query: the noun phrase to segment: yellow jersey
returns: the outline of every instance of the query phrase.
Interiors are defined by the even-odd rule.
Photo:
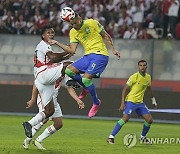
[[[143,100],[145,92],[148,86],[151,86],[151,77],[150,75],[146,73],[146,74],[147,75],[143,76],[138,72],[130,76],[126,84],[130,87],[130,91],[127,96],[126,95],[125,101],[130,101],[134,103],[143,103]]]
[[[102,33],[103,27],[97,20],[90,19],[87,19],[82,21],[82,25],[80,29],[79,30],[75,30],[73,27],[70,31],[70,43],[81,43],[84,49],[85,53],[85,55],[92,54],[90,53],[100,54],[104,55],[109,56],[109,54],[103,39],[101,35],[100,36],[101,31]]]

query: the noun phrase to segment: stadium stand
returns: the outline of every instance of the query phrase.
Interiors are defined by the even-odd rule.
[[[37,43],[40,39],[40,31],[43,26],[41,23],[49,23],[53,25],[60,41],[64,43],[68,42],[67,38],[69,30],[69,25],[66,23],[61,21],[59,15],[61,9],[66,6],[72,7],[76,11],[85,19],[89,18],[93,18],[98,20],[112,37],[117,50],[121,52],[121,60],[117,62],[112,53],[110,51],[110,60],[106,71],[104,72],[103,77],[123,78],[128,77],[129,73],[134,71],[137,61],[142,58],[147,60],[154,65],[153,74],[154,79],[170,79],[172,78],[177,81],[180,70],[180,55],[178,41],[173,41],[173,59],[171,73],[173,75],[168,75],[164,59],[162,55],[165,55],[162,42],[157,40],[163,40],[167,38],[164,31],[167,30],[167,35],[171,34],[174,40],[179,38],[171,32],[172,28],[164,29],[163,25],[164,19],[163,17],[164,13],[162,8],[166,5],[166,1],[158,0],[154,1],[146,0],[131,0],[133,1],[126,0],[122,1],[116,0],[99,0],[101,1],[78,0],[73,2],[61,0],[57,1],[53,0],[52,1],[32,0],[27,1],[17,0],[8,1],[2,0],[0,3],[3,9],[0,10],[0,57],[1,69],[0,73],[19,74],[32,74],[33,64],[33,54]],[[82,47],[80,47],[75,55],[70,59],[74,61],[79,58],[83,53]],[[158,39],[154,39],[152,34],[146,32],[154,32],[158,34]],[[128,39],[123,39],[124,33],[128,31],[129,35],[130,34]],[[180,10],[177,17],[177,24],[179,19]],[[138,17],[138,13],[142,15],[142,19]],[[54,51],[61,52],[57,47]],[[93,8],[94,12],[89,8]],[[130,29],[131,26],[132,32]]]

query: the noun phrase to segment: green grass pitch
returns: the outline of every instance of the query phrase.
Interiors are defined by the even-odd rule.
[[[106,139],[114,126],[116,121],[85,119],[64,119],[63,122],[64,125],[62,129],[54,134],[43,142],[44,147],[48,150],[42,151],[37,150],[35,146],[32,143],[27,151],[22,148],[22,143],[25,137],[23,128],[21,123],[25,120],[29,120],[31,117],[15,116],[0,116],[0,154],[36,154],[40,153],[47,154],[123,154],[141,154],[180,154],[180,144],[174,144],[176,143],[168,144],[161,144],[145,145],[138,142],[135,147],[128,149],[124,147],[123,141],[123,137],[128,133],[135,133],[139,135],[142,129],[142,123],[138,122],[130,122],[126,123],[115,139],[115,145],[110,145],[106,143]],[[160,124],[154,123],[151,127],[148,137],[171,138],[180,138],[180,129],[179,125],[171,124]],[[36,135],[40,134],[51,122],[48,122]]]

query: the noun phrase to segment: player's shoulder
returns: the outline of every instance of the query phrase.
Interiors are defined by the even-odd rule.
[[[84,23],[87,24],[91,24],[98,23],[98,21],[94,19],[88,19],[84,20]]]
[[[42,40],[36,47],[36,50],[40,50],[47,49],[51,50],[51,46],[50,45],[46,43]]]
[[[130,82],[134,82],[135,78],[136,80],[137,73],[133,73],[135,74],[130,75],[128,80],[127,82],[129,85]]]
[[[77,32],[78,31],[73,28],[70,29],[70,34],[73,34]]]
[[[47,45],[42,39],[37,46],[38,47],[43,46],[47,46]]]
[[[146,78],[151,79],[151,75],[147,73],[146,74]]]
[[[138,72],[137,72],[133,74],[129,77],[132,78],[136,78],[138,76]]]

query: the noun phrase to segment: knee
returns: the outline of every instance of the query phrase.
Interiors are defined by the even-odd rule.
[[[63,126],[63,124],[59,122],[59,123],[54,124],[54,126],[56,130],[60,130]]]
[[[52,116],[55,111],[54,108],[49,108],[51,109],[46,110],[48,109],[45,110],[46,118],[50,117],[51,116]]]
[[[63,124],[59,124],[56,130],[58,130],[62,128],[63,126]]]
[[[153,119],[152,118],[148,120],[150,121],[147,123],[152,124],[153,123]]]
[[[152,116],[151,118],[146,119],[146,121],[148,124],[152,124],[153,122]]]
[[[86,87],[90,87],[88,86],[92,85],[92,79],[84,78],[83,76],[82,81],[85,86]]]
[[[75,73],[71,70],[68,68],[65,69],[65,74],[66,74],[70,77],[76,76],[75,75]]]
[[[129,115],[125,114],[124,114],[122,118],[122,119],[125,123],[129,121],[130,117]]]

